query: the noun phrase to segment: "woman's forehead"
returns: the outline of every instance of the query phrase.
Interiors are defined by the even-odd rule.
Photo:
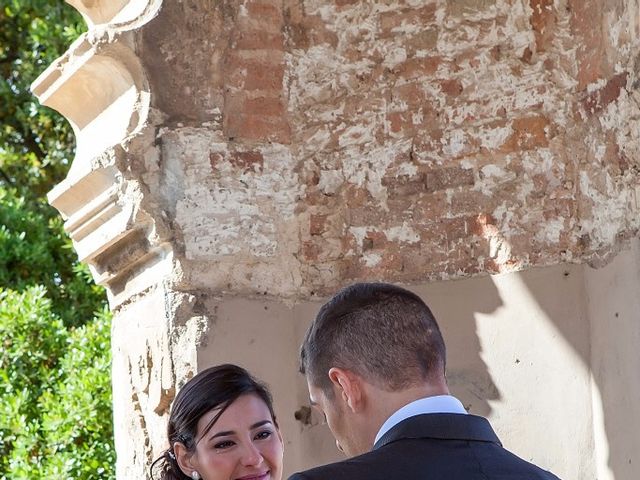
[[[201,417],[198,423],[198,432],[203,432],[215,417],[219,416],[209,431],[209,433],[216,431],[227,430],[244,430],[249,429],[258,422],[266,420],[272,421],[270,410],[262,398],[255,394],[250,393],[242,395],[235,400],[220,414],[221,408],[214,408]]]

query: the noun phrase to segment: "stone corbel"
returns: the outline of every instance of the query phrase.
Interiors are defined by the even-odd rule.
[[[125,30],[137,27],[147,22],[154,17],[162,4],[162,0],[64,0],[78,10],[83,16],[88,26],[94,30],[102,26],[108,27],[111,30]]]
[[[76,155],[66,179],[49,193],[49,201],[65,218],[65,229],[71,237],[81,261],[88,263],[97,283],[107,287],[112,305],[116,305],[132,294],[154,283],[153,276],[145,275],[146,279],[137,278],[139,272],[153,270],[153,266],[170,257],[170,247],[154,238],[153,220],[130,198],[136,195],[136,185],[124,178],[118,167],[127,164],[127,150],[133,138],[143,135],[148,124],[150,94],[147,80],[140,62],[121,35],[95,35],[95,28],[122,30],[128,25],[152,18],[161,3],[157,1],[95,0],[69,0],[86,18],[91,30],[82,36],[33,83],[32,90],[41,103],[58,111],[68,119],[74,130],[77,142]]]

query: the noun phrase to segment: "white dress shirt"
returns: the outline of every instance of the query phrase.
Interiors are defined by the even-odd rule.
[[[404,406],[391,415],[382,425],[375,438],[374,444],[378,442],[382,436],[386,433],[393,427],[402,421],[416,415],[432,413],[443,413],[468,414],[460,401],[456,398],[450,395],[439,395],[418,399]]]

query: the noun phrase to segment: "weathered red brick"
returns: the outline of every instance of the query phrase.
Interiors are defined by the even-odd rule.
[[[348,183],[344,189],[344,193],[345,203],[351,207],[349,208],[355,208],[363,206],[371,202],[371,197],[369,193],[366,189],[354,184]]]
[[[503,150],[510,151],[528,150],[536,148],[548,146],[549,142],[546,131],[550,124],[549,120],[543,116],[532,116],[515,119],[512,125],[514,132],[511,137],[507,140],[503,146]]]
[[[282,2],[278,1],[250,0],[245,3],[246,10],[250,18],[255,19],[266,25],[281,25],[283,21]]]
[[[466,222],[469,234],[476,235],[481,237],[485,236],[490,229],[490,227],[495,227],[496,221],[491,214],[482,213],[466,218]]]
[[[576,204],[575,200],[571,198],[559,199],[549,199],[549,207],[544,213],[546,219],[553,218],[567,219],[571,218],[576,212]]]
[[[457,17],[462,17],[480,12],[485,11],[495,5],[496,0],[456,0],[447,2],[447,6],[448,14]]]
[[[364,98],[361,94],[359,95],[350,95],[343,99],[344,103],[344,116],[348,119],[357,114],[369,114],[378,111],[383,112],[387,105],[383,99],[373,95]]]
[[[386,224],[388,218],[384,211],[376,201],[370,200],[365,205],[349,209],[349,225],[357,227],[367,227],[372,226],[381,227]]]
[[[440,30],[436,25],[435,27],[421,30],[420,32],[411,34],[406,41],[406,48],[409,56],[413,56],[418,51],[431,51],[437,47],[440,31]]]
[[[453,277],[468,276],[472,276],[476,275],[482,271],[477,259],[474,255],[468,255],[457,258],[449,258],[442,263],[441,267],[444,272]]]
[[[440,86],[442,90],[446,95],[453,96],[457,96],[462,93],[464,89],[462,83],[458,80],[453,79],[451,80],[444,80],[440,82]]]
[[[378,249],[383,249],[387,247],[389,242],[384,232],[378,231],[368,231],[363,241],[363,250]]]
[[[386,118],[389,125],[389,128],[392,133],[398,133],[404,131],[407,133],[411,133],[414,127],[412,117],[412,113],[407,111],[408,112],[391,112],[387,113]]]
[[[439,220],[438,228],[440,228],[446,233],[446,237],[449,242],[468,237],[468,228],[466,219],[463,217],[459,217],[455,218],[443,218]]]
[[[337,7],[344,7],[354,5],[356,5],[362,1],[360,0],[334,0]]]
[[[394,102],[401,102],[407,105],[424,105],[427,99],[425,91],[423,87],[423,83],[419,81],[415,82],[407,83],[398,86],[394,86],[391,91],[391,100]]]
[[[583,108],[588,115],[596,114],[605,109],[608,105],[617,100],[623,90],[626,86],[628,77],[629,75],[627,71],[622,73],[618,74],[609,79],[605,86],[591,93],[585,94],[585,95],[581,103]]]
[[[436,13],[437,5],[435,1],[427,5],[419,8],[396,9],[386,12],[380,14],[379,19],[380,30],[383,35],[391,33],[393,30],[406,25],[418,25],[422,28],[436,21]]]
[[[259,30],[252,30],[250,31],[246,31],[238,32],[236,38],[234,48],[241,50],[284,50],[284,36],[281,31],[276,33]]]
[[[352,278],[384,278],[390,274],[402,272],[404,264],[402,255],[398,253],[398,246],[390,243],[387,248],[374,251],[382,257],[379,262],[372,266],[367,266],[365,260],[361,257],[348,268],[348,276]]]
[[[294,213],[308,222],[301,226],[301,259],[343,280],[350,277],[410,281],[512,269],[566,257],[564,250],[578,256],[600,248],[601,239],[587,235],[578,246],[577,218],[604,218],[599,206],[585,196],[578,178],[588,176],[591,190],[607,197],[618,194],[631,198],[626,181],[633,163],[624,156],[633,154],[633,146],[623,138],[624,118],[609,117],[606,123],[584,117],[602,112],[618,99],[634,74],[612,73],[611,65],[631,65],[628,32],[621,32],[612,46],[612,24],[595,0],[569,0],[561,22],[552,0],[526,0],[531,8],[515,13],[504,2],[489,0],[424,1],[421,8],[407,7],[417,2],[401,2],[388,12],[379,12],[392,4],[383,1],[379,10],[358,0],[345,0],[332,3],[338,15],[321,16],[298,0],[249,1],[246,14],[227,17],[236,23],[220,34],[227,42],[216,42],[216,60],[206,75],[214,79],[210,112],[223,101],[223,132],[234,140],[224,147],[233,153],[210,153],[212,168],[227,160],[248,170],[259,170],[263,143],[290,139],[303,194]],[[342,170],[350,178],[336,191],[329,194],[318,187],[321,170]],[[390,241],[384,231],[404,223],[418,234],[419,242]],[[574,219],[558,237],[538,235],[546,222]],[[511,258],[487,260],[496,239],[503,239],[511,247]],[[508,171],[506,178],[484,178],[482,167],[492,164]],[[403,49],[407,60],[389,69],[390,49]],[[506,35],[531,35],[531,45],[516,45]],[[350,227],[368,229],[364,238],[348,234]],[[575,39],[576,55],[563,55],[559,46],[572,46]],[[393,160],[386,168],[375,163],[382,153]],[[499,206],[508,210],[498,221],[491,215]],[[384,190],[371,197],[380,176]],[[574,86],[557,78],[576,78],[580,86]],[[570,104],[574,111],[560,111]]]
[[[530,18],[530,23],[534,31],[536,42],[536,51],[539,53],[545,52],[550,45],[553,35],[553,30],[555,18],[554,0],[529,0],[530,6],[533,12]]]
[[[387,194],[390,198],[412,196],[418,194],[427,192],[425,177],[425,174],[420,173],[413,176],[402,176],[398,177],[394,176],[385,177],[382,179],[382,183],[387,189]]]
[[[230,153],[229,159],[232,164],[245,170],[255,171],[258,166],[258,170],[261,170],[263,165],[264,159],[262,153],[258,151],[238,151]]]
[[[228,91],[225,97],[225,110],[230,112],[257,115],[270,116],[284,116],[286,112],[285,104],[280,92],[270,91],[260,92],[256,97],[253,91],[250,97],[247,91]]]
[[[428,171],[425,176],[426,188],[427,192],[433,192],[450,188],[465,186],[472,186],[475,182],[474,172],[470,169],[459,167],[446,167]]]
[[[399,252],[402,257],[402,268],[398,273],[398,278],[403,280],[412,281],[425,278],[424,265],[433,265],[433,272],[441,272],[445,270],[445,266],[450,259],[450,257],[445,249],[436,247],[426,249],[422,246],[416,245],[414,246],[404,246]]]
[[[209,158],[210,164],[212,169],[216,169],[219,163],[220,163],[225,159],[224,155],[218,152],[212,152],[209,154]]]
[[[397,199],[388,199],[388,205],[393,206],[396,211],[401,211],[406,210],[408,201],[411,203],[411,209],[412,217],[414,221],[422,223],[426,221],[434,221],[448,213],[449,205],[445,191],[440,191],[406,199],[406,197],[400,197]]]
[[[419,77],[429,76],[435,73],[442,62],[442,57],[437,57],[414,58],[409,59],[395,66],[392,71],[400,77],[406,80],[415,79]]]
[[[544,173],[539,173],[541,174],[536,174],[531,177],[534,186],[534,190],[533,195],[537,197],[540,197],[545,195],[547,191],[549,185],[549,181],[548,176]]]
[[[613,75],[605,52],[606,32],[601,28],[594,28],[595,23],[599,25],[602,20],[604,4],[601,0],[568,0],[568,6],[571,13],[570,19],[573,33],[581,47],[576,52],[578,64],[578,89],[583,90],[590,84],[601,78],[606,78]]]
[[[284,29],[287,41],[293,48],[306,50],[314,45],[325,44],[335,47],[338,42],[338,34],[334,31],[330,30],[327,25],[319,15],[307,15],[299,1],[289,2],[285,10],[285,17],[286,19]]]
[[[264,141],[288,144],[291,142],[291,132],[289,124],[285,118],[260,115],[241,114],[230,115],[225,117],[224,126],[224,131],[226,136],[234,140]]]
[[[497,199],[494,197],[486,195],[484,193],[477,191],[463,190],[452,196],[449,211],[450,214],[455,216],[462,215],[475,215],[494,210]]]
[[[305,261],[309,262],[313,262],[317,261],[321,251],[321,247],[312,241],[305,241],[302,245],[302,254]]]
[[[282,90],[284,75],[284,65],[278,65],[249,62],[245,65],[246,71],[246,76],[244,79],[243,89],[247,91],[256,90]]]
[[[252,114],[268,116],[281,116],[285,114],[284,100],[279,96],[261,96],[254,98],[249,98],[244,101],[242,111],[249,114]]]
[[[325,231],[327,219],[327,215],[317,214],[311,214],[309,221],[309,231],[310,235],[315,236],[321,235]]]

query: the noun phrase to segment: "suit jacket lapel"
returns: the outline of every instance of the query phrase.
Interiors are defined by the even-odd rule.
[[[393,427],[380,438],[373,448],[375,450],[398,440],[428,438],[435,439],[464,440],[490,442],[502,445],[489,423],[485,418],[473,415],[434,413],[432,414],[422,414],[408,418]]]

